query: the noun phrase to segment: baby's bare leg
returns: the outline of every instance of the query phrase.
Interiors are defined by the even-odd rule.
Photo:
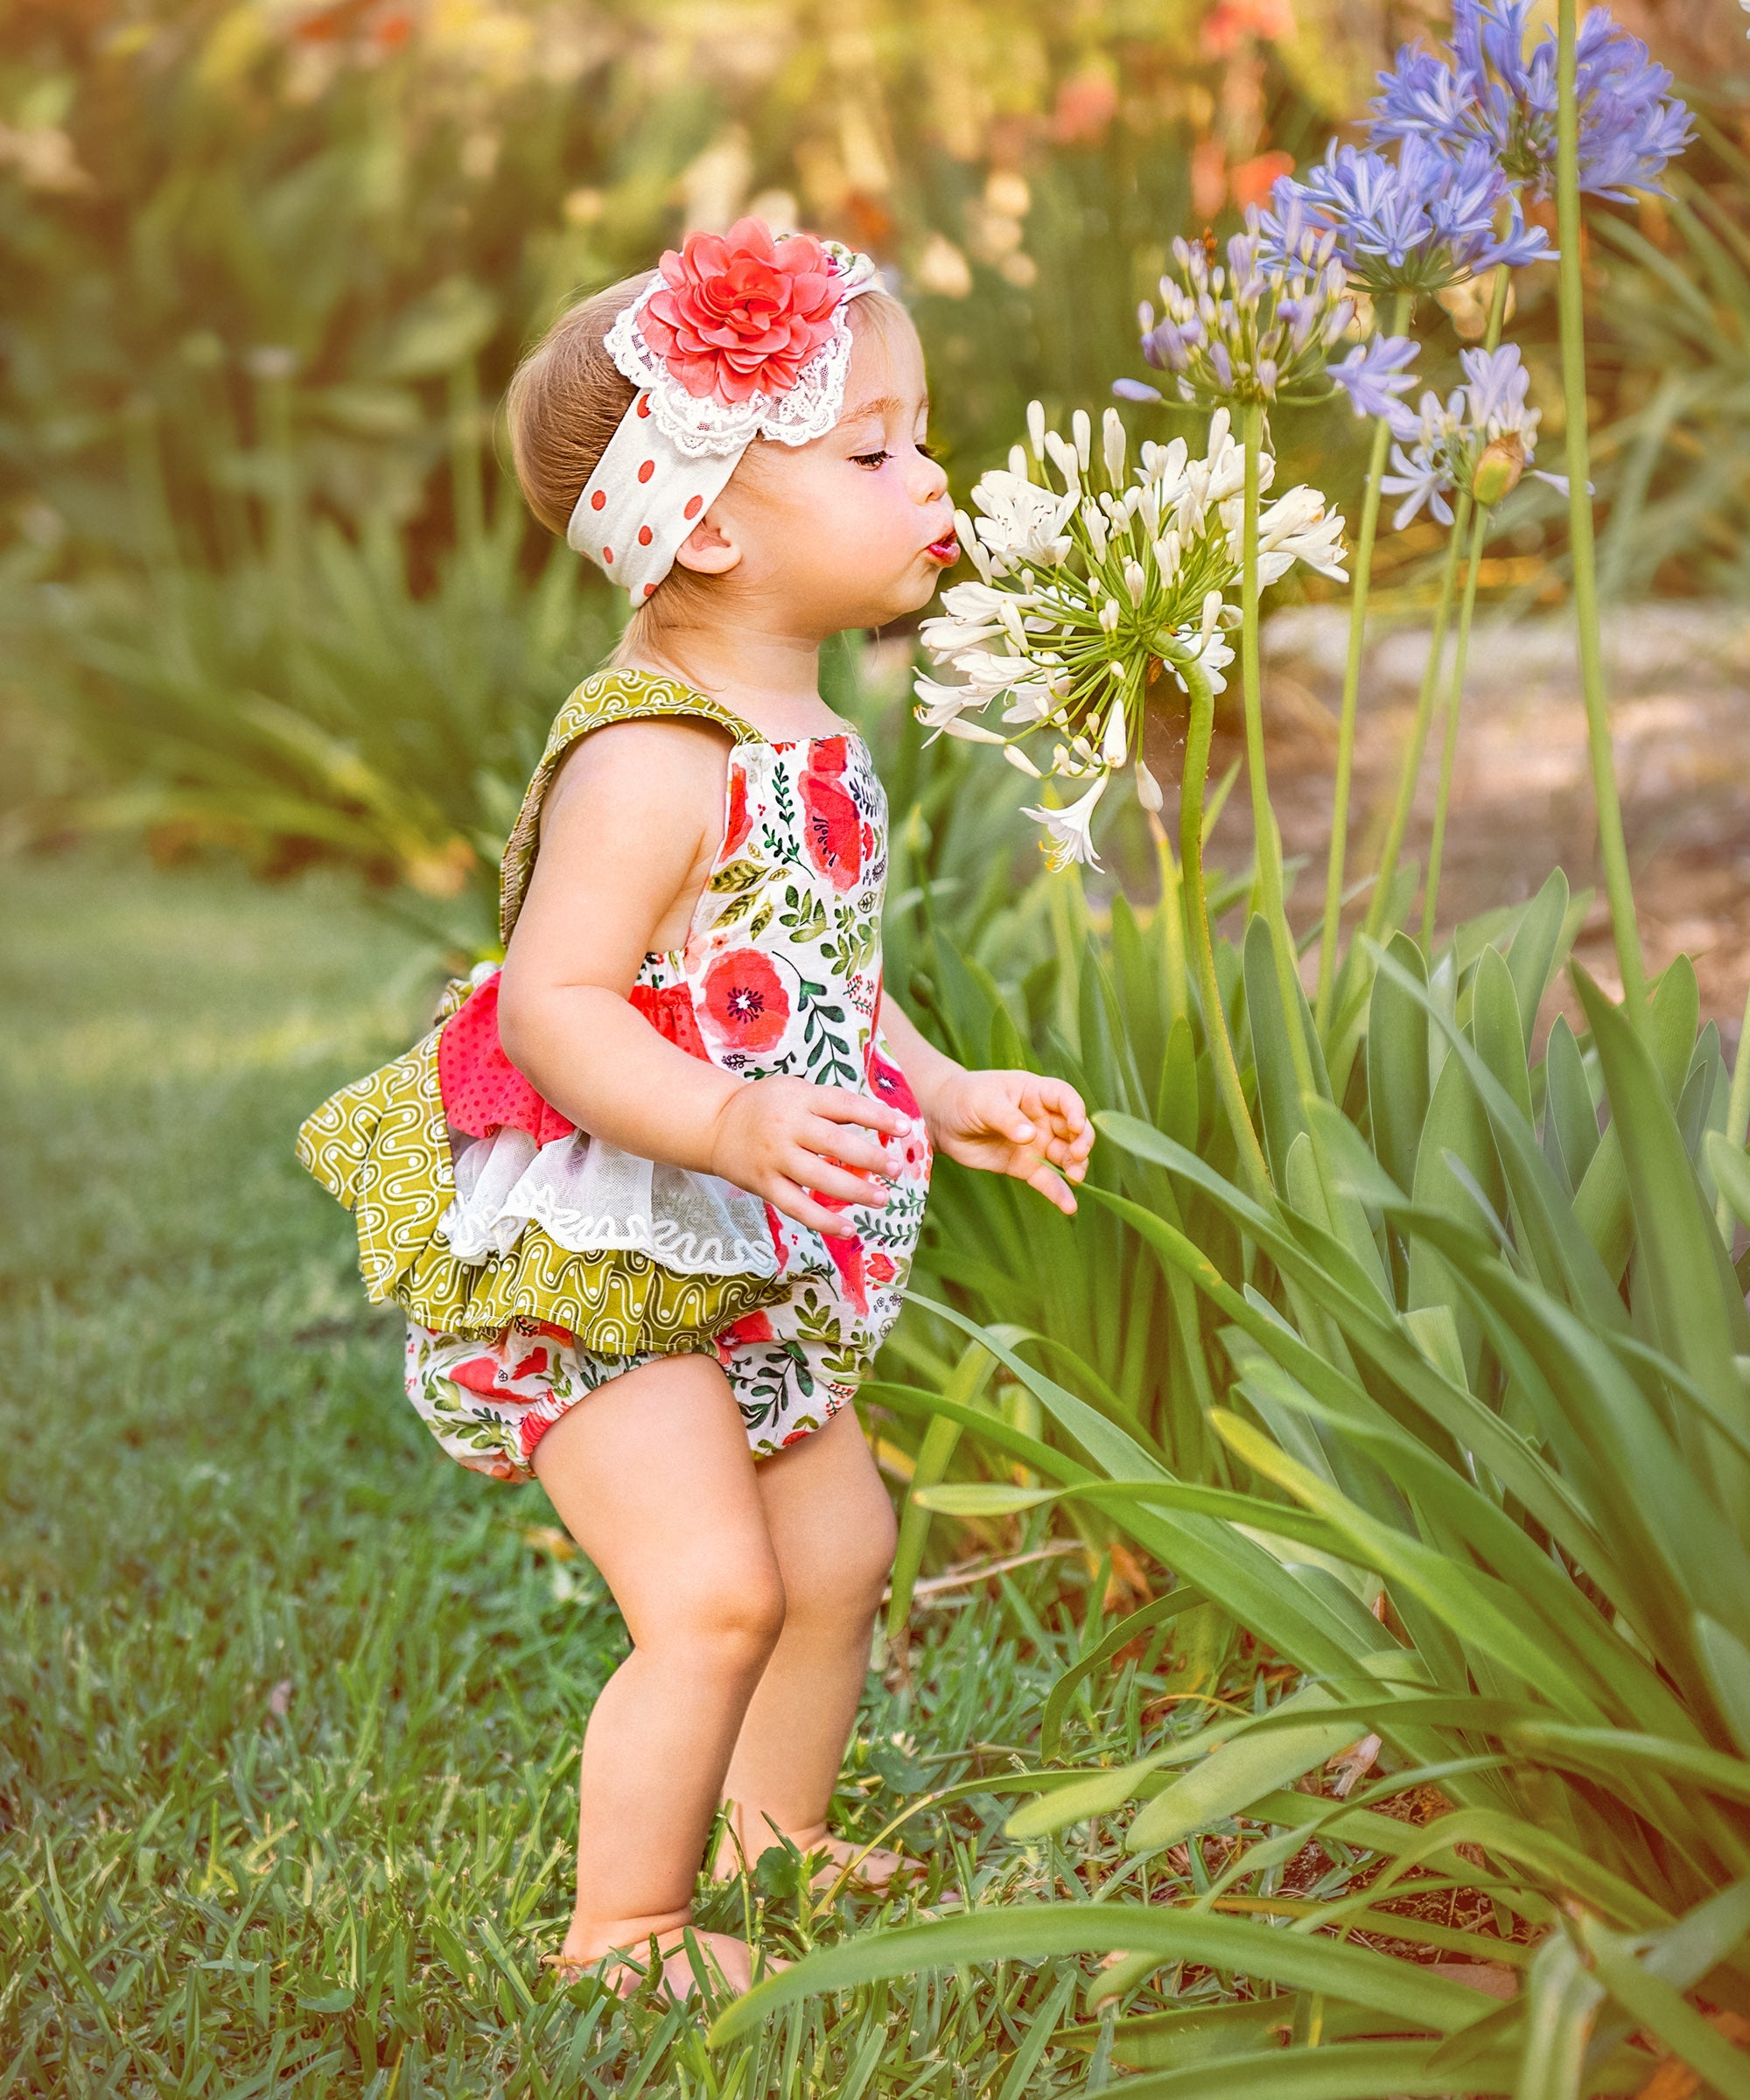
[[[743,1715],[784,1623],[785,1593],[742,1421],[722,1371],[711,1359],[690,1354],[642,1366],[598,1389],[557,1422],[536,1448],[535,1470],[560,1517],[606,1580],[632,1633],[634,1649],[604,1689],[589,1718],[582,1758],[577,1907],[563,1954],[584,1964],[617,1947],[641,1948],[653,1931],[666,1953],[685,1923],[707,1834]],[[726,1936],[704,1935],[736,1984],[747,1981],[748,1950]]]
[[[758,1466],[758,1487],[788,1601],[782,1631],[747,1709],[723,1788],[736,1834],[750,1866],[774,1839],[773,1824],[802,1850],[826,1849],[837,1857],[848,1849],[828,1838],[827,1816],[868,1668],[872,1628],[895,1549],[895,1518],[852,1407],[846,1406],[823,1428]],[[714,1865],[718,1872],[733,1872],[736,1856],[725,1836]]]

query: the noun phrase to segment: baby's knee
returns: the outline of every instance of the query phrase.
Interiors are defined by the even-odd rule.
[[[700,1564],[679,1572],[667,1586],[656,1622],[641,1630],[640,1646],[681,1649],[735,1674],[762,1670],[782,1631],[786,1614],[786,1590],[774,1558],[769,1555],[733,1561]]]
[[[838,1616],[859,1616],[876,1610],[892,1569],[898,1536],[897,1522],[891,1502],[877,1482],[869,1494],[858,1497],[855,1507],[845,1508],[834,1529],[830,1550],[808,1586],[809,1596]]]

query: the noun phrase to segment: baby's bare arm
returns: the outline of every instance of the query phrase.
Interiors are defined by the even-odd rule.
[[[540,851],[500,980],[500,1027],[505,1053],[546,1099],[580,1128],[642,1157],[724,1176],[803,1223],[830,1233],[844,1227],[810,1193],[878,1207],[886,1193],[867,1178],[886,1164],[875,1132],[900,1134],[906,1119],[858,1095],[779,1076],[750,1083],[685,1053],[657,1033],[627,999],[643,958],[654,947],[680,945],[691,902],[714,856],[723,817],[725,742],[718,732],[689,722],[631,722],[594,731],[565,760],[543,805]]]

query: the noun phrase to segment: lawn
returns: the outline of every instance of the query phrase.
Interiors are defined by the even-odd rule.
[[[434,980],[421,950],[340,882],[253,886],[237,875],[74,857],[9,869],[4,1105],[9,1169],[0,1390],[0,2095],[490,2094],[1033,2096],[1106,2082],[1097,2024],[1054,2042],[1085,1965],[1012,1963],[865,1991],[782,2012],[755,2043],[708,2054],[702,2017],[556,1988],[537,1965],[568,1914],[575,1753],[593,1694],[624,1648],[620,1620],[586,1563],[566,1556],[539,1488],[505,1488],[442,1461],[398,1392],[398,1323],[362,1303],[346,1218],[296,1166],[292,1133],[307,1107],[417,1031]],[[1016,1764],[1050,1682],[1103,1627],[1085,1564],[1061,1558],[929,1600],[906,1683],[872,1672],[839,1804],[842,1827],[872,1835],[916,1796]],[[1111,1854],[1003,1841],[1007,1800],[978,1793],[906,1824],[930,1870],[912,1911],[1089,1889]],[[709,1894],[702,1915],[790,1952],[877,1917],[867,1901],[813,1913],[778,1854],[746,1885]],[[1073,1724],[1077,1750],[1134,1754],[1140,1707],[1160,1684],[1132,1669],[1114,1688],[1110,1741]]]

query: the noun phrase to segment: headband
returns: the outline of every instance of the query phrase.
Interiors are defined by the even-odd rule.
[[[795,446],[823,436],[840,416],[851,344],[844,304],[879,282],[870,257],[803,234],[776,241],[764,222],[750,216],[723,234],[696,234],[663,256],[654,279],[617,317],[604,340],[613,364],[638,390],[571,513],[565,538],[572,550],[591,558],[640,606],[668,573],[680,546],[729,480],[746,447],[759,436]]]

